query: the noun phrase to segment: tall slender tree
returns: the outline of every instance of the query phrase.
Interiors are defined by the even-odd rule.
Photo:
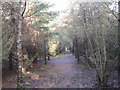
[[[119,48],[118,61],[118,77],[120,77],[120,0],[118,3],[118,10],[119,8],[118,17],[119,17],[118,22],[118,42]],[[118,83],[118,84],[120,88],[120,79]]]
[[[23,17],[26,7],[26,1],[24,1],[20,0],[19,5],[18,19],[18,23],[17,34],[17,42],[16,40],[17,44],[17,57],[18,61],[17,59],[18,67],[18,71],[17,78],[18,76],[17,80],[18,78],[17,83],[19,88],[21,86],[19,85],[23,83],[22,69],[22,63],[23,65],[22,56],[22,45],[21,38],[22,32],[22,28],[23,24],[22,26],[23,21]]]

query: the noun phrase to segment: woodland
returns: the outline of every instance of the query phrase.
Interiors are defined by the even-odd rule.
[[[119,31],[120,24],[120,18],[119,20],[120,13],[120,2],[115,1],[103,2],[82,2],[79,0],[69,0],[69,5],[67,9],[61,10],[53,10],[50,8],[54,8],[55,4],[51,3],[46,0],[29,1],[23,0],[19,0],[19,2],[12,1],[8,2],[1,1],[1,5],[2,9],[0,11],[2,19],[2,34],[0,39],[2,40],[2,52],[0,56],[2,57],[2,87],[5,88],[119,88],[119,71],[120,65],[119,61],[120,57],[120,29]]]

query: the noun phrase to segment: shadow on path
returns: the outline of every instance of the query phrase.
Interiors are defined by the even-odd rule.
[[[36,88],[56,88],[54,87],[59,88],[83,88],[88,87],[86,88],[94,87],[95,82],[95,78],[94,74],[90,69],[86,68],[85,67],[83,64],[77,64],[77,62],[72,54],[68,53],[68,54],[58,56],[60,57],[55,57],[51,58],[51,59],[48,63],[47,65],[40,64],[38,61],[38,63],[34,65],[35,66],[29,69],[29,73],[27,74],[26,75],[25,82],[27,82],[26,87],[29,88],[29,87]]]

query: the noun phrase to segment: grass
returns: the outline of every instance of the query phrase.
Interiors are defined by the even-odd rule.
[[[61,57],[68,56],[72,56],[72,54],[59,54],[61,55],[57,55],[57,57]]]

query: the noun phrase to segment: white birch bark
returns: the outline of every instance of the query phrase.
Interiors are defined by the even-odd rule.
[[[25,10],[26,4],[25,5],[26,1],[25,3],[20,0],[19,5],[19,10],[20,8],[18,15],[18,22],[17,35],[17,51],[18,65],[18,71],[17,78],[18,76],[17,80],[18,78],[17,83],[23,83],[22,76],[22,63],[23,65],[22,56],[22,45],[21,38],[22,32],[22,28],[23,24],[22,26],[23,18],[23,14]]]

